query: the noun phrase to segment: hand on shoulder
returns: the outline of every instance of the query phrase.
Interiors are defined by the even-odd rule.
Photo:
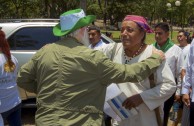
[[[162,51],[157,49],[154,47],[153,46],[152,54],[156,54],[159,55],[162,60],[165,60],[165,55],[163,51],[162,53]]]

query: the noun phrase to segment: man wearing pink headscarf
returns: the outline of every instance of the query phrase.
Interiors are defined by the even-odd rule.
[[[120,111],[122,110],[121,115],[117,114],[113,110],[110,106],[108,107],[109,104],[106,102],[105,105],[104,111],[114,119],[117,120],[117,124],[112,125],[127,126],[162,126],[163,103],[173,94],[176,89],[176,85],[174,80],[173,75],[165,60],[160,67],[158,67],[156,71],[153,75],[153,80],[147,78],[141,82],[135,83],[127,82],[117,85],[111,84],[107,89],[106,101],[116,96],[121,92],[125,94],[127,98],[121,105],[127,109],[130,109],[133,114],[131,115],[127,115],[125,110],[122,108],[117,109]],[[121,26],[121,39],[122,43],[114,44],[113,45],[109,44],[105,47],[101,49],[108,57],[112,58],[113,62],[124,64],[133,64],[141,61],[147,58],[151,55],[151,51],[155,48],[154,46],[145,44],[145,40],[146,34],[152,32],[152,31],[147,22],[145,18],[140,16],[134,15],[127,15],[124,19]],[[151,81],[154,81],[154,85],[151,84]],[[158,113],[156,117],[156,112]],[[156,108],[158,111],[155,111]],[[136,110],[136,113],[133,112]]]

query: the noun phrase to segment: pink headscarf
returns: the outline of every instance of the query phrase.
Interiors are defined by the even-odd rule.
[[[124,19],[123,21],[133,21],[139,25],[141,27],[148,33],[153,33],[153,31],[148,24],[147,21],[144,17],[135,15],[127,15]]]

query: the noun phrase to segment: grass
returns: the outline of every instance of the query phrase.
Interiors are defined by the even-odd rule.
[[[152,34],[147,34],[146,39],[146,43],[149,44],[153,44],[151,43],[155,42],[155,40],[154,33],[150,33]],[[176,44],[178,44],[177,37],[178,32],[176,31],[174,31],[172,35],[172,41]],[[171,38],[171,34],[169,37]]]
[[[149,44],[153,44],[151,43],[155,42],[154,33],[150,33],[152,34],[147,34],[146,39],[146,43]],[[113,36],[113,39],[117,42],[121,41],[120,40],[120,31],[109,31],[107,32],[112,32]],[[173,31],[173,34],[172,39],[175,44],[178,44],[177,37],[177,31]],[[106,32],[104,31],[102,30],[102,32]],[[171,37],[171,36],[172,35],[168,36]]]

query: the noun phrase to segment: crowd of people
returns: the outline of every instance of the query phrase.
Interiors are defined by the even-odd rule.
[[[53,27],[53,35],[61,37],[61,40],[45,46],[38,50],[34,56],[24,65],[19,69],[17,60],[10,52],[9,45],[6,39],[4,31],[0,30],[0,122],[0,126],[3,125],[3,120],[7,120],[10,126],[21,126],[21,100],[16,85],[30,92],[36,93],[37,107],[35,118],[35,122],[37,126],[129,126],[167,126],[171,111],[174,103],[179,103],[179,109],[176,120],[173,120],[172,126],[176,126],[181,122],[183,126],[194,126],[194,120],[191,119],[194,115],[194,95],[192,92],[194,78],[192,74],[194,71],[193,63],[194,47],[194,42],[191,43],[190,34],[183,30],[179,31],[177,37],[179,45],[176,45],[169,37],[169,25],[163,22],[156,24],[153,29],[148,25],[147,21],[144,17],[136,15],[126,15],[121,24],[121,43],[115,43],[105,44],[101,39],[101,32],[99,27],[90,24],[97,18],[93,15],[86,15],[82,9],[74,9],[66,12],[60,15],[60,23]],[[136,109],[136,114],[132,115],[125,115],[126,119],[121,118],[107,101],[117,96],[120,92],[124,93],[127,97],[122,103],[121,108],[117,108],[119,111]],[[149,46],[145,41],[147,33],[155,33],[155,42]],[[112,33],[108,32],[105,34],[112,39]],[[120,113],[125,114],[123,111]]]

